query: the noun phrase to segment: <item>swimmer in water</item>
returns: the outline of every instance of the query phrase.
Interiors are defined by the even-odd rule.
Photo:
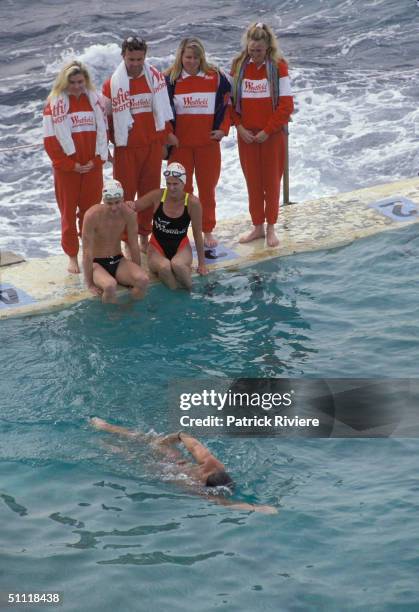
[[[152,435],[139,431],[133,431],[123,427],[112,425],[97,417],[92,417],[89,421],[90,425],[97,429],[132,439],[140,440],[147,444],[175,468],[180,478],[175,483],[186,487],[185,474],[189,479],[190,483],[189,488],[195,493],[202,494],[204,489],[209,494],[208,499],[213,502],[222,505],[227,506],[231,509],[252,511],[268,514],[277,514],[277,509],[268,505],[261,505],[236,502],[215,494],[215,487],[224,487],[232,491],[234,487],[234,482],[221,462],[213,456],[207,448],[196,439],[188,434],[183,432],[172,433],[165,436]],[[180,449],[175,447],[178,444],[191,454],[195,462],[186,459]]]

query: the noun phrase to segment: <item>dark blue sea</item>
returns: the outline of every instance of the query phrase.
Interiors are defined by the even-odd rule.
[[[418,442],[416,438],[313,439],[210,437],[203,440],[235,476],[237,500],[276,507],[276,516],[233,511],[175,487],[170,475],[152,461],[145,447],[90,429],[87,417],[95,415],[126,427],[168,432],[168,384],[176,378],[244,377],[418,379],[419,323],[417,304],[418,233],[415,225],[356,242],[343,248],[283,258],[242,271],[220,272],[196,282],[191,296],[154,286],[142,304],[103,307],[93,300],[56,313],[0,322],[0,603],[11,593],[62,592],[64,612],[225,610],[229,612],[296,611],[414,612],[419,609]],[[0,131],[0,246],[34,258],[60,252],[60,231],[49,161],[42,149],[41,109],[61,63],[76,56],[88,64],[99,87],[119,61],[119,42],[125,35],[138,34],[149,40],[149,59],[161,69],[170,64],[180,38],[197,34],[204,42],[211,60],[228,69],[246,25],[256,19],[273,25],[289,63],[297,107],[290,129],[290,168],[291,200],[299,201],[418,175],[419,167],[418,137],[419,131],[419,11],[414,0],[296,0],[256,3],[234,1],[192,5],[188,2],[71,2],[4,0],[0,1]],[[219,219],[247,212],[247,200],[236,149],[234,132],[223,143],[223,172],[218,191]],[[16,609],[47,610],[47,606],[22,605]]]

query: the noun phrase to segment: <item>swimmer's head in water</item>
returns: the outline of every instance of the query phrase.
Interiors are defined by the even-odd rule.
[[[119,181],[115,180],[108,180],[104,185],[102,192],[102,198],[105,203],[114,200],[123,199],[124,195],[123,187]]]
[[[207,478],[205,486],[208,487],[220,487],[222,486],[227,487],[231,490],[233,490],[235,485],[233,480],[225,470],[220,469],[211,473]]]

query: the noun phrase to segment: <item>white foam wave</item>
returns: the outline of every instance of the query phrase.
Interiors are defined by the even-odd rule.
[[[338,45],[342,47],[341,50],[342,55],[347,55],[354,50],[354,48],[364,43],[382,45],[387,40],[392,41],[398,37],[401,29],[399,24],[395,24],[378,30],[370,30],[357,34],[353,34],[349,37],[347,36],[339,37],[338,41]]]
[[[290,126],[290,188],[292,201],[301,201],[377,183],[414,175],[418,173],[417,137],[419,130],[419,112],[417,108],[417,90],[412,71],[397,74],[392,80],[387,73],[358,70],[342,71],[334,78],[329,78],[322,69],[292,68],[291,75],[295,90],[305,90],[296,96],[298,110]],[[0,248],[13,248],[29,255],[60,252],[59,228],[60,222],[55,200],[50,162],[42,148],[0,153],[3,180],[0,186]],[[232,129],[229,136],[222,141],[222,171],[217,193],[218,219],[248,214],[247,193],[238,157],[236,131]],[[41,116],[44,100],[30,100],[12,106],[0,105],[0,119],[3,123],[4,146],[42,144]],[[94,43],[87,46],[77,56],[89,66],[99,87],[120,61],[120,43],[110,42],[106,44]],[[44,79],[50,83],[63,63],[75,55],[68,47],[55,61],[45,65]],[[151,56],[150,61],[161,67],[168,66],[175,56],[171,53],[164,56]],[[105,167],[105,177],[111,177],[111,165]]]

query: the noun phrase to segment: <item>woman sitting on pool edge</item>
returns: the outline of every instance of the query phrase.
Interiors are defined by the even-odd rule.
[[[186,174],[185,168],[180,163],[171,163],[163,173],[166,179],[166,188],[154,190],[134,202],[135,210],[141,212],[152,206],[154,207],[153,224],[152,234],[147,252],[149,269],[170,289],[175,289],[179,287],[190,290],[192,286],[192,251],[187,234],[191,222],[195,242],[198,260],[197,272],[205,276],[208,272],[205,264],[204,247],[202,233],[202,209],[199,200],[191,194],[185,192]]]

